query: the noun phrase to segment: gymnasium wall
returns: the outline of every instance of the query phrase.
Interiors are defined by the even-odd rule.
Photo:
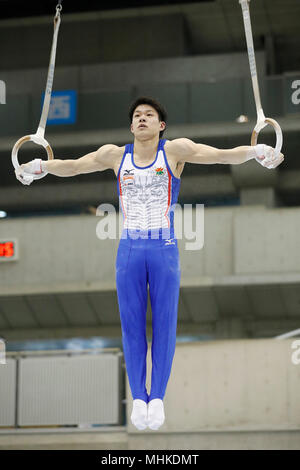
[[[182,282],[185,286],[203,276],[259,275],[299,273],[300,259],[299,225],[300,215],[300,208],[281,208],[267,209],[262,206],[246,207],[204,208],[203,219],[199,209],[179,208],[175,215],[175,226],[181,258]],[[19,261],[1,264],[0,279],[0,294],[32,293],[61,291],[64,284],[66,291],[73,291],[77,288],[90,290],[92,285],[99,290],[115,289],[114,264],[119,239],[101,239],[109,230],[112,236],[119,237],[120,232],[118,224],[122,225],[122,214],[117,212],[116,220],[112,214],[103,216],[83,215],[69,215],[37,218],[11,219],[1,221],[1,238],[17,238],[19,246]],[[290,247],[285,253],[278,249],[278,245]],[[197,237],[191,235],[196,229],[197,222]],[[109,204],[109,201],[99,201],[99,204]]]
[[[242,449],[246,445],[248,449],[262,448],[285,449],[299,448],[299,438],[300,410],[298,396],[300,392],[300,365],[292,362],[292,355],[299,357],[299,339],[297,354],[292,338],[283,340],[268,339],[197,342],[189,344],[177,344],[168,389],[164,402],[167,419],[158,434],[148,431],[138,432],[131,423],[129,417],[130,408],[126,409],[131,448],[140,449],[162,448],[191,449],[195,448],[208,449]],[[148,347],[147,366],[147,389],[151,384],[151,351]],[[131,396],[127,380],[127,395]]]
[[[157,57],[150,60],[122,61],[112,63],[80,64],[71,66],[63,63],[56,63],[54,79],[54,89],[75,89],[79,92],[108,91],[117,91],[126,90],[135,86],[146,86],[158,84],[171,84],[200,82],[204,81],[213,83],[224,80],[236,78],[249,78],[248,56],[244,53],[213,54],[185,57],[167,57],[163,59]],[[8,94],[36,94],[39,89],[42,93],[45,88],[50,50],[45,55],[43,63],[40,67],[32,68],[29,64],[25,67],[12,70],[6,69],[2,63],[0,79],[5,80]],[[265,51],[258,51],[256,55],[256,61],[262,78],[265,74]]]

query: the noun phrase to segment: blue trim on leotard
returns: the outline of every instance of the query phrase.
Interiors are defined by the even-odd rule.
[[[166,140],[167,139],[163,139],[161,142],[161,149],[163,152],[165,163],[171,176],[171,200],[169,213],[171,232],[170,238],[175,236],[174,229],[174,210],[171,210],[173,205],[175,205],[177,202],[180,189],[181,179],[174,176],[174,175],[168,163],[164,147]]]
[[[162,139],[161,142],[161,150],[163,150],[164,159],[167,167],[170,173],[174,179],[180,182],[181,181],[180,178],[175,177],[169,165],[166,155],[164,147],[165,143],[167,139]]]
[[[134,162],[134,143],[131,144],[131,150],[130,148],[131,154],[131,159],[133,166],[139,169],[145,169],[150,167],[154,165],[157,160],[159,151],[161,147],[161,142],[159,139],[157,150],[155,159],[152,163],[148,165],[143,167],[139,166],[137,166]]]
[[[124,153],[120,164],[117,176],[117,180],[119,179],[119,175],[121,170],[121,168],[123,164],[126,154],[129,153],[130,149],[130,144],[126,144]],[[119,190],[119,184],[118,186],[118,192]]]

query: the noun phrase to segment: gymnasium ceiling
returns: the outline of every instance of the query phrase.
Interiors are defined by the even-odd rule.
[[[76,2],[68,0],[62,0],[64,21],[78,21],[79,12],[82,19],[111,18],[121,18],[141,15],[146,16],[156,14],[165,15],[179,13],[183,15],[186,27],[187,43],[187,54],[199,54],[241,51],[246,49],[241,9],[238,0],[212,0],[183,2],[179,0],[153,0],[114,2],[91,0],[87,2]],[[270,56],[274,55],[274,61],[269,64],[270,73],[280,73],[290,70],[300,70],[300,0],[251,0],[250,9],[255,48],[268,48]],[[41,17],[54,14],[57,0],[32,1],[28,2],[16,0],[0,0],[0,27],[6,24],[28,21],[34,17]]]

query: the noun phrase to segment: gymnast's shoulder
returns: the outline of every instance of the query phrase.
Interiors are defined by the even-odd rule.
[[[186,156],[190,155],[194,150],[195,143],[189,139],[187,138],[177,138],[173,140],[166,140],[164,147],[165,150],[168,155],[169,158],[172,158],[179,161],[181,159]]]

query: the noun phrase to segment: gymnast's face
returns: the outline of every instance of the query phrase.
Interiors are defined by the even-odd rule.
[[[142,105],[137,106],[133,114],[131,127],[131,131],[138,140],[148,140],[158,135],[161,130],[165,129],[166,125],[164,121],[159,121],[159,116],[156,110],[152,106],[144,104],[140,104]]]

